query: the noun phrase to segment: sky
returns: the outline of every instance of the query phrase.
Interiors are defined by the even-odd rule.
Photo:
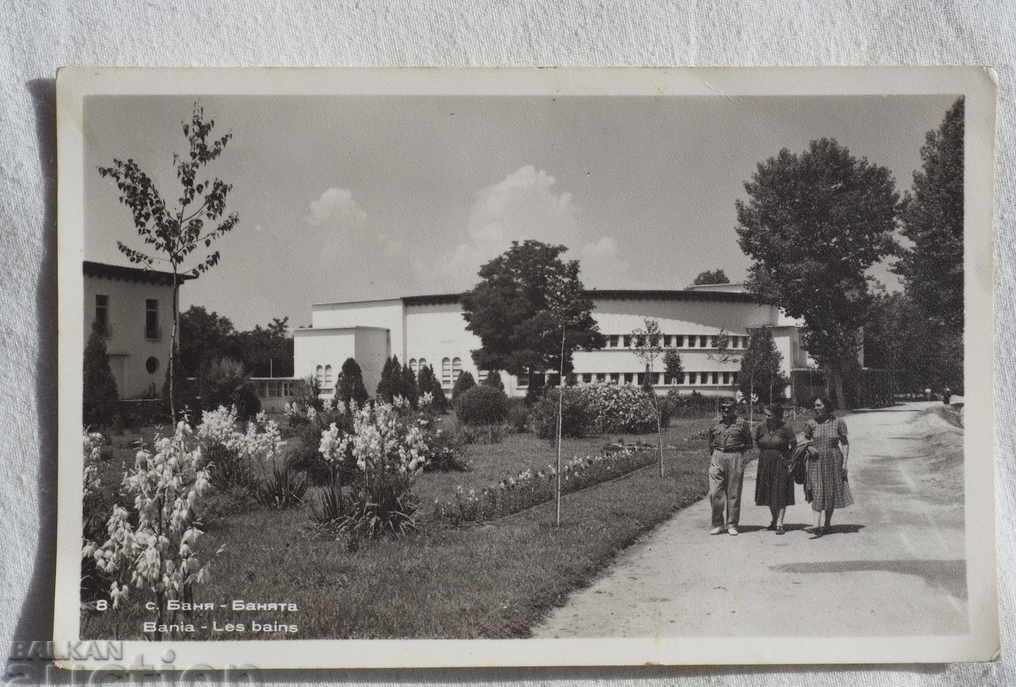
[[[735,200],[747,198],[743,186],[760,162],[786,148],[799,153],[816,137],[833,137],[855,154],[892,170],[900,193],[909,188],[926,132],[937,127],[954,98],[937,96],[706,97],[324,96],[202,96],[199,103],[216,123],[214,134],[233,133],[224,153],[207,170],[234,186],[226,206],[240,215],[237,227],[214,246],[222,253],[220,265],[181,288],[181,309],[197,304],[226,316],[241,330],[287,315],[293,328],[310,323],[311,303],[455,292],[472,287],[479,266],[504,251],[512,241],[528,238],[567,245],[566,257],[579,259],[586,288],[685,288],[702,270],[722,268],[734,282],[743,279],[750,261],[737,246]],[[116,187],[94,170],[116,158],[134,158],[153,179],[165,199],[180,195],[172,167],[172,153],[186,150],[179,123],[189,117],[195,99],[187,96],[88,96],[85,106],[85,259],[127,265],[115,242],[140,248],[128,208],[118,203]],[[872,271],[890,289],[899,283],[884,265]]]

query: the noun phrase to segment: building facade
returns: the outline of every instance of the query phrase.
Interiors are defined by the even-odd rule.
[[[170,273],[85,261],[83,265],[84,285],[84,331],[87,338],[96,322],[105,336],[108,356],[120,399],[154,397],[160,393],[169,361],[173,315],[173,277]],[[181,283],[185,278],[177,276]]]
[[[679,352],[684,372],[679,380],[665,376],[661,358],[650,379],[659,394],[673,389],[710,395],[729,395],[736,384],[741,355],[747,347],[750,330],[768,326],[783,357],[784,373],[810,365],[807,355],[800,345],[797,322],[785,317],[777,307],[760,303],[738,285],[729,284],[678,290],[596,290],[586,292],[594,304],[593,315],[608,343],[602,350],[573,353],[574,383],[642,384],[646,366],[634,355],[632,331],[644,326],[646,318],[659,322],[665,348]],[[480,381],[486,374],[474,366],[470,352],[481,347],[480,339],[466,329],[458,293],[367,301],[313,304],[311,327],[294,331],[294,375],[316,377],[324,396],[331,396],[339,369],[346,357],[354,357],[361,366],[368,392],[373,393],[386,357],[394,355],[416,372],[429,365],[446,390],[450,390],[461,373],[467,370]],[[525,395],[530,378],[501,374],[508,395]]]

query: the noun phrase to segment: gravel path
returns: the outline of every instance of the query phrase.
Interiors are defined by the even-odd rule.
[[[629,549],[591,587],[577,592],[533,632],[535,637],[776,636],[844,636],[952,634],[965,632],[967,624],[961,470],[942,470],[943,455],[960,444],[963,432],[937,416],[920,412],[932,404],[912,403],[886,410],[857,413],[846,416],[851,438],[850,479],[856,505],[836,513],[833,533],[814,540],[803,528],[812,523],[812,511],[797,486],[797,504],[787,510],[788,533],[781,537],[764,529],[770,520],[768,508],[754,506],[755,464],[746,469],[740,536],[709,536],[709,503],[705,499],[684,510]],[[943,475],[949,477],[955,484],[942,485]]]

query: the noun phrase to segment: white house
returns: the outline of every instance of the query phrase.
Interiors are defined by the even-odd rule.
[[[161,391],[170,354],[173,298],[173,277],[172,273],[84,261],[84,330],[86,338],[90,335],[94,323],[98,323],[105,334],[108,356],[120,398],[135,398],[155,396]]]
[[[746,348],[750,329],[769,326],[783,358],[784,372],[808,366],[809,360],[799,341],[797,322],[785,317],[776,306],[761,304],[740,285],[723,284],[676,290],[593,290],[586,292],[595,305],[593,315],[608,344],[601,350],[573,354],[575,383],[606,382],[620,384],[641,384],[645,366],[633,353],[631,335],[648,317],[659,322],[666,346],[680,353],[684,371],[681,379],[665,378],[661,359],[654,372],[653,384],[661,394],[672,388],[710,395],[729,394],[735,382],[742,351]],[[354,357],[361,366],[368,392],[374,392],[384,360],[393,354],[415,371],[429,364],[445,388],[450,390],[461,371],[469,371],[479,380],[485,375],[474,366],[470,352],[481,347],[480,340],[465,328],[458,293],[363,301],[313,304],[311,326],[294,331],[294,376],[313,376],[319,381],[323,396],[331,396],[339,369],[347,357]],[[501,374],[508,395],[524,395],[529,379]],[[717,346],[725,335],[728,342],[726,351]]]

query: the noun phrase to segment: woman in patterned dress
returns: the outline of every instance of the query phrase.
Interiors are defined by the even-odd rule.
[[[849,451],[846,423],[833,415],[832,406],[828,399],[819,397],[814,402],[816,417],[808,422],[804,431],[805,437],[810,440],[814,452],[807,462],[807,484],[812,496],[812,508],[816,513],[816,524],[812,531],[815,537],[821,537],[831,526],[832,517],[836,508],[843,508],[852,504],[853,500],[847,480],[847,462]]]
[[[792,453],[797,444],[795,433],[783,422],[783,407],[777,404],[764,408],[765,421],[756,428],[754,435],[755,442],[760,452],[758,457],[755,502],[757,506],[769,506],[771,513],[771,523],[767,529],[774,530],[777,535],[785,534],[783,525],[786,506],[795,504],[793,479],[789,467]]]

